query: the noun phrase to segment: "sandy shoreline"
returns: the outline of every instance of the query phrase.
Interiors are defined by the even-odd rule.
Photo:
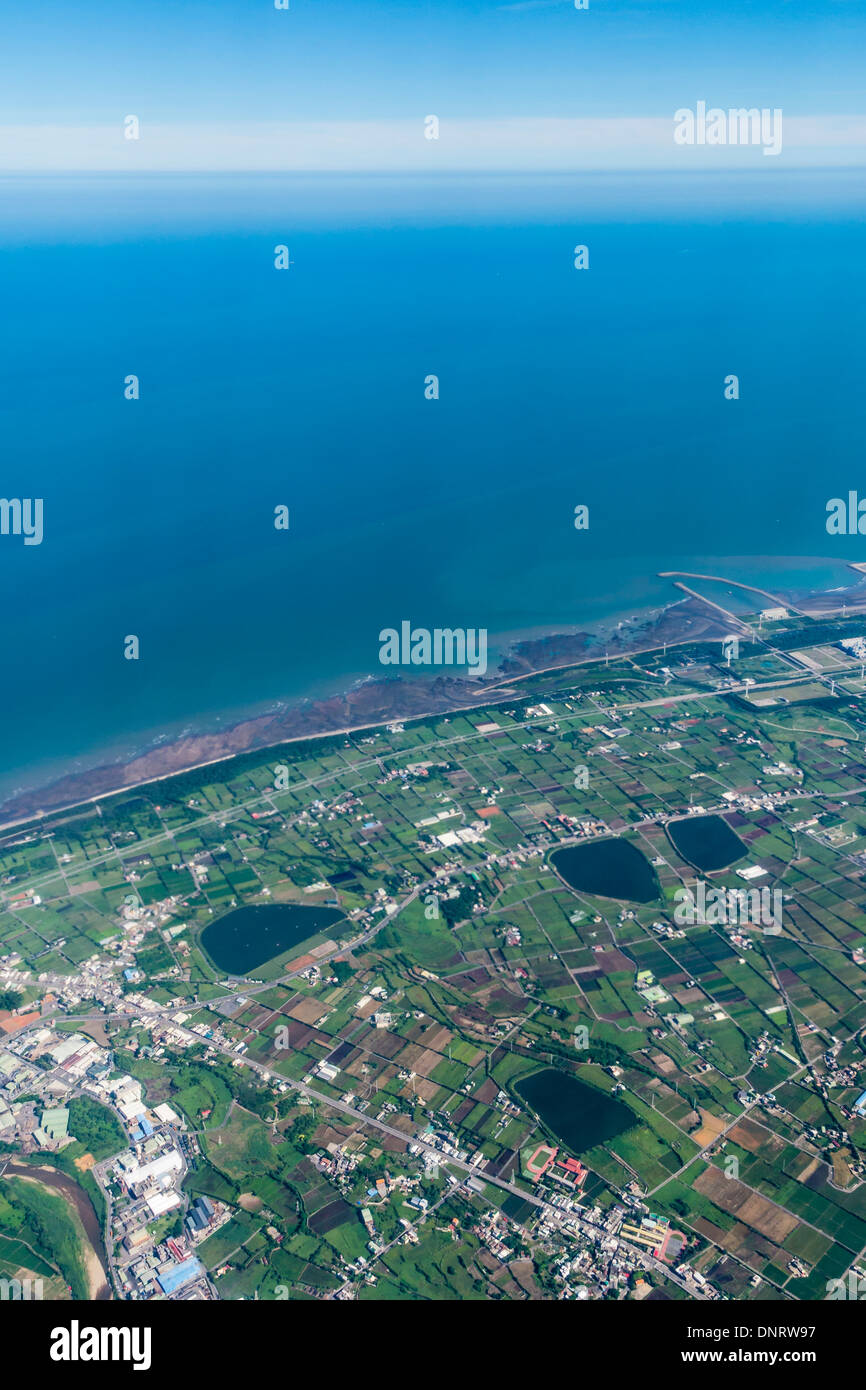
[[[453,676],[394,678],[362,681],[343,693],[248,718],[217,732],[182,737],[124,761],[105,764],[64,776],[44,786],[13,795],[0,805],[0,830],[11,830],[47,814],[67,811],[150,784],[251,753],[303,741],[361,732],[388,724],[476,708],[507,697],[509,689],[526,680],[611,657],[632,655],[701,640],[719,640],[728,630],[723,618],[698,596],[689,595],[641,618],[603,624],[594,631],[562,632],[515,642],[492,675],[478,680]],[[799,611],[817,615],[839,611],[850,591],[840,590],[831,593],[813,593],[798,599]],[[793,597],[780,590],[778,601],[794,607]],[[857,595],[858,604],[866,604],[862,590]],[[863,566],[850,566],[862,574]],[[766,590],[752,590],[771,597]]]
[[[643,622],[624,623],[611,631],[560,633],[515,643],[496,671],[484,680],[453,676],[393,678],[360,682],[344,693],[242,720],[218,732],[183,737],[129,759],[70,774],[44,786],[8,797],[0,808],[0,829],[9,830],[49,813],[68,810],[244,754],[301,741],[360,732],[390,723],[481,707],[491,699],[504,698],[502,689],[535,676],[603,659],[606,648],[613,657],[720,634],[719,620],[688,599],[671,604]]]

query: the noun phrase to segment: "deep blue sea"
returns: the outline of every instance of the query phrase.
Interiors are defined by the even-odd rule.
[[[846,583],[845,561],[866,558],[866,539],[827,536],[826,499],[866,485],[866,284],[863,256],[864,186],[861,173],[772,173],[745,175],[476,177],[192,176],[7,178],[0,180],[0,496],[44,498],[44,543],[0,536],[3,642],[0,794],[185,731],[380,675],[378,631],[407,619],[426,627],[486,627],[493,637],[578,626],[656,606],[677,597],[655,572],[682,567],[786,588]],[[125,635],[140,637],[141,660],[123,660]],[[590,270],[573,269],[573,247],[590,246]],[[590,531],[574,531],[576,504],[590,506]],[[291,270],[274,270],[275,245],[289,245]],[[290,507],[290,531],[273,529],[276,505]],[[140,377],[140,400],[124,400],[124,377]],[[740,400],[723,399],[727,374],[739,375]],[[427,375],[439,376],[440,400],[424,400]]]

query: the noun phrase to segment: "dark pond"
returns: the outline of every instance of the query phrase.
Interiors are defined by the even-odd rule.
[[[659,890],[654,870],[644,855],[631,843],[616,837],[610,837],[556,850],[550,857],[551,864],[570,887],[589,894],[636,902],[649,902],[658,898]]]
[[[691,817],[669,823],[667,827],[669,836],[678,854],[688,863],[702,872],[710,872],[728,867],[747,853],[747,848],[722,817],[717,815]]]
[[[284,904],[268,904],[236,908],[205,926],[200,943],[218,969],[232,975],[243,975],[320,932],[326,931],[346,916],[340,909],[315,905]]]
[[[517,1094],[559,1140],[573,1152],[579,1154],[616,1137],[636,1123],[635,1113],[620,1101],[555,1068],[547,1068],[516,1082],[514,1088]]]

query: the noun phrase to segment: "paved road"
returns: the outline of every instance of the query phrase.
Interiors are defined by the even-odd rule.
[[[473,1164],[444,1153],[434,1145],[363,1112],[343,1101],[337,1100],[303,1083],[289,1078],[261,1063],[245,1057],[240,1058],[228,1047],[221,1047],[209,1039],[209,1044],[234,1061],[239,1060],[266,1080],[284,1083],[300,1093],[350,1117],[361,1124],[368,1125],[405,1143],[414,1143],[425,1152],[435,1156],[438,1162],[448,1167],[455,1167],[485,1183],[490,1183],[530,1203],[560,1224],[565,1216],[585,1236],[606,1236],[610,1234],[605,1228],[588,1220],[586,1216],[571,1212],[565,1213],[551,1203],[502,1178],[494,1177]],[[665,1264],[647,1253],[644,1249],[618,1237],[621,1248],[643,1267],[667,1278],[695,1299],[706,1299],[706,1295],[694,1289]],[[180,1033],[196,1043],[203,1041],[199,1035],[174,1023]]]

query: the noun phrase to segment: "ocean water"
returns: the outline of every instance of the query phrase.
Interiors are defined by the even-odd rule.
[[[498,652],[506,635],[587,625],[677,598],[657,571],[686,568],[786,589],[846,583],[845,563],[866,557],[866,540],[826,535],[826,500],[866,486],[866,291],[862,257],[863,175],[762,173],[750,175],[499,177],[194,176],[0,179],[0,496],[44,498],[44,541],[37,547],[0,535],[4,652],[0,729],[0,795],[176,734],[380,675],[378,631],[407,619],[422,627],[486,627]],[[590,246],[590,270],[573,269],[575,244]],[[289,245],[291,270],[274,270],[274,246]],[[140,377],[141,400],[124,400],[124,377]],[[122,658],[127,634],[140,637],[140,661]],[[739,375],[740,400],[723,399],[726,374]],[[590,530],[574,530],[574,507],[590,506]],[[290,507],[290,531],[273,529],[276,505]],[[440,400],[424,400],[426,375],[440,377]]]

